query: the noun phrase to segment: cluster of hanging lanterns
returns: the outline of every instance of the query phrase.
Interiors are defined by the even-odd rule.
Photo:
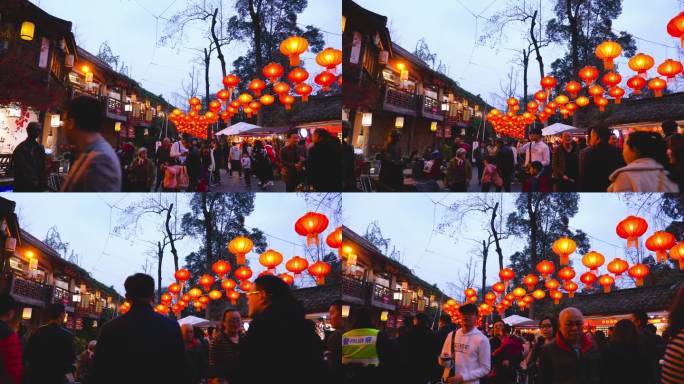
[[[600,112],[604,112],[612,99],[615,104],[620,104],[627,91],[621,87],[623,76],[615,71],[614,60],[622,54],[622,47],[614,41],[604,41],[595,48],[595,56],[603,61],[604,75],[600,76],[600,70],[593,66],[584,66],[577,75],[582,83],[572,79],[562,88],[566,93],[559,92],[554,98],[552,93],[558,84],[554,76],[546,76],[540,82],[541,90],[535,93],[532,101],[528,102],[523,113],[518,99],[512,97],[507,101],[508,111],[504,112],[494,109],[488,113],[487,119],[492,125],[497,135],[520,139],[524,138],[525,128],[537,120],[544,123],[552,116],[559,112],[564,119],[572,117],[577,110],[588,106],[592,103],[598,107]],[[628,66],[636,74],[626,79],[626,86],[637,96],[645,88],[651,89],[656,97],[662,97],[663,93],[679,74],[684,75],[684,65],[676,60],[668,59],[655,68],[659,75],[649,79],[648,73],[656,64],[654,58],[640,52],[628,60]],[[684,48],[684,11],[670,21],[667,28],[669,35],[680,39]]]
[[[206,139],[208,125],[217,123],[220,118],[226,123],[241,111],[249,118],[256,114],[264,107],[271,107],[277,100],[284,106],[285,110],[290,110],[299,96],[304,104],[314,89],[307,81],[311,75],[301,65],[300,55],[309,50],[309,43],[304,37],[292,36],[282,42],[280,46],[280,52],[289,59],[289,63],[292,69],[286,76],[289,83],[280,79],[285,75],[285,67],[273,61],[262,68],[262,75],[268,82],[259,78],[254,78],[245,85],[246,89],[234,98],[238,88],[242,81],[237,75],[229,74],[223,80],[223,88],[216,95],[216,100],[209,102],[209,110],[202,115],[202,105],[198,98],[194,97],[189,100],[190,108],[187,114],[178,109],[174,110],[169,118],[178,128],[180,132]],[[341,84],[342,76],[336,76],[336,69],[342,62],[342,51],[334,48],[326,48],[315,56],[317,64],[326,69],[314,76],[314,82],[324,91],[328,91],[333,83],[337,81]]]
[[[209,302],[218,300],[224,297],[235,306],[242,295],[254,289],[254,284],[251,280],[254,271],[246,264],[246,255],[252,251],[254,244],[247,236],[237,236],[228,243],[227,250],[236,257],[236,267],[230,279],[230,273],[233,268],[227,260],[219,260],[212,264],[211,271],[200,276],[197,281],[198,287],[189,287],[188,282],[191,278],[191,273],[186,269],[178,269],[174,274],[175,282],[171,283],[160,297],[160,301],[153,309],[160,314],[174,313],[177,318],[182,311],[190,306],[199,312],[205,309]],[[310,264],[306,258],[294,256],[285,262],[285,271],[280,273],[275,269],[284,262],[283,254],[271,248],[259,255],[258,263],[267,268],[257,276],[270,275],[277,276],[290,286],[305,270],[320,285],[325,284],[325,278],[331,271],[331,264],[319,259]],[[319,247],[318,236],[328,228],[329,220],[325,215],[309,211],[295,222],[295,232],[307,238],[307,247]],[[339,226],[327,236],[326,243],[332,250],[342,246],[342,230]],[[121,314],[130,310],[130,304],[126,302],[119,309]]]
[[[586,290],[592,288],[598,283],[604,293],[609,293],[617,281],[623,278],[625,274],[634,279],[636,286],[642,286],[645,278],[649,273],[649,267],[639,261],[631,266],[627,260],[617,257],[608,262],[603,254],[592,250],[583,255],[581,261],[586,270],[581,274],[569,265],[569,256],[577,250],[575,241],[567,237],[561,237],[552,243],[552,251],[558,256],[561,267],[557,272],[554,262],[542,259],[535,267],[537,274],[531,273],[523,277],[522,282],[523,286],[509,287],[509,283],[515,276],[514,271],[509,268],[500,269],[499,280],[491,286],[491,291],[485,294],[483,303],[479,307],[481,317],[495,310],[503,316],[504,311],[515,304],[522,310],[535,301],[550,297],[557,305],[565,295],[572,298],[582,283]],[[666,262],[670,259],[678,262],[680,269],[684,270],[684,240],[678,243],[671,233],[664,231],[657,231],[645,240],[644,244],[647,249],[656,253],[656,262]],[[640,237],[644,235],[648,229],[648,223],[641,217],[629,216],[616,225],[616,234],[627,241],[628,248],[638,246]],[[453,317],[458,315],[458,303],[452,299],[442,304],[442,309]],[[476,290],[468,287],[464,292],[466,303],[476,303],[478,299]],[[574,281],[579,273],[579,282]],[[605,272],[600,271],[605,265]]]

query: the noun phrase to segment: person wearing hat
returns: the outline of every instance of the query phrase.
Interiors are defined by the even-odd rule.
[[[130,184],[131,190],[134,192],[150,192],[154,179],[155,169],[154,164],[148,157],[148,150],[144,147],[140,147],[137,152],[137,156],[130,164],[128,168],[128,174],[127,174]]]
[[[73,123],[66,131],[69,141],[76,145],[80,155],[72,166],[68,175],[61,188],[62,192],[121,192],[122,184],[122,175],[120,162],[112,146],[105,140],[100,132],[104,118],[103,113],[104,107],[100,101],[91,97],[81,96],[72,100],[70,104],[68,114]]]
[[[445,339],[440,357],[438,358],[439,364],[445,368],[443,378],[445,383],[457,383],[478,384],[480,379],[485,377],[491,369],[491,350],[489,340],[476,326],[478,318],[478,311],[476,306],[472,303],[459,306],[461,316],[461,328],[449,333]]]

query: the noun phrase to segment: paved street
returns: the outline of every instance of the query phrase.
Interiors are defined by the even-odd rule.
[[[254,176],[251,177],[251,187],[248,188],[245,182],[244,178],[239,177],[238,173],[234,172],[233,176],[228,175],[227,171],[221,170],[221,185],[212,186],[210,189],[211,192],[285,192],[286,188],[284,182],[280,180],[273,181],[274,185],[270,186],[265,189],[260,189],[258,185],[258,179]]]

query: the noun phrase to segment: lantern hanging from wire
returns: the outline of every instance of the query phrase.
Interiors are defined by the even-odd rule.
[[[611,290],[611,288],[615,281],[613,277],[608,274],[603,274],[605,275],[601,275],[598,279],[599,285],[603,286],[604,293],[609,293]]]
[[[293,273],[295,277],[297,276],[308,268],[309,264],[307,260],[301,257],[297,256],[293,256],[290,260],[287,261],[285,266],[288,271]]]
[[[331,248],[335,249],[339,248],[342,244],[343,239],[342,232],[342,227],[338,227],[333,231],[326,237],[326,244]]]
[[[328,226],[329,222],[327,217],[322,214],[314,212],[308,212],[296,221],[295,226],[295,231],[300,235],[306,237],[307,246],[316,246],[320,243],[318,237]]]
[[[671,233],[664,231],[657,231],[645,240],[645,247],[651,251],[656,252],[656,261],[661,262],[667,261],[668,255],[668,250],[675,245],[676,241],[675,237]]]
[[[595,51],[597,58],[603,60],[605,70],[610,70],[614,69],[614,60],[621,55],[622,51],[622,47],[617,43],[613,41],[605,41],[598,45]]]
[[[309,274],[315,278],[317,285],[321,285],[325,284],[325,277],[330,273],[331,267],[328,263],[322,261],[318,261],[310,265],[308,269]]]
[[[582,264],[590,270],[591,272],[596,273],[600,267],[604,264],[605,258],[602,254],[595,251],[590,251],[582,257]]]
[[[307,51],[309,46],[308,41],[304,38],[297,36],[291,36],[283,41],[280,46],[280,51],[283,55],[288,57],[290,61],[290,66],[295,67],[300,65],[300,55]]]
[[[252,250],[253,246],[253,242],[249,238],[242,236],[238,236],[231,240],[228,245],[228,251],[236,256],[236,262],[239,266],[245,264],[246,260],[246,254]]]
[[[526,285],[527,289],[530,291],[534,289],[538,283],[539,279],[538,278],[535,274],[530,273],[523,278],[523,284]]]
[[[667,31],[672,37],[680,39],[681,48],[684,48],[684,12],[681,12],[670,21],[667,26]]]
[[[646,79],[648,75],[647,74],[648,72],[655,64],[653,57],[642,53],[638,53],[629,60],[628,65],[633,71],[637,72],[637,75],[643,79]]]
[[[569,265],[569,255],[573,253],[576,249],[576,244],[574,240],[570,238],[566,237],[561,237],[555,241],[552,245],[552,251],[558,255],[560,259],[560,265]]]
[[[537,270],[544,279],[545,279],[549,276],[554,272],[555,268],[554,264],[550,261],[546,260],[543,260],[536,265]]]
[[[282,254],[274,250],[270,249],[260,255],[259,260],[260,264],[267,268],[269,271],[273,272],[278,265],[282,262],[283,258]]]
[[[618,257],[617,257],[607,264],[607,270],[612,273],[613,273],[615,277],[619,277],[620,276],[627,270],[629,266],[628,262]]]
[[[580,281],[584,284],[586,288],[591,288],[596,281],[597,279],[597,275],[591,272],[584,272],[580,277]]]
[[[644,234],[648,228],[648,224],[645,219],[635,216],[628,216],[628,217],[619,222],[616,228],[616,232],[618,236],[622,238],[627,239],[627,248],[632,247],[637,248],[638,242],[638,238]]]
[[[631,267],[628,271],[629,276],[635,279],[636,286],[638,287],[642,286],[644,282],[644,278],[648,275],[649,271],[649,267],[645,264],[637,263]]]
[[[684,270],[684,241],[681,241],[673,246],[670,250],[670,259],[678,262],[680,270]]]

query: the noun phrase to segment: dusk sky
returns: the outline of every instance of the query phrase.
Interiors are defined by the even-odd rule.
[[[115,55],[119,55],[129,68],[131,77],[155,94],[163,94],[165,98],[171,102],[175,102],[174,93],[181,93],[181,81],[186,80],[194,65],[203,79],[203,67],[195,62],[196,53],[193,49],[205,47],[204,30],[200,24],[190,25],[186,35],[187,39],[181,47],[175,49],[158,44],[158,39],[164,32],[168,18],[186,6],[186,0],[113,0],[93,2],[86,0],[31,0],[36,4],[54,16],[73,22],[77,43],[95,55],[103,41],[108,41]],[[341,2],[329,0],[309,0],[309,6],[299,18],[298,22],[302,28],[307,25],[314,25],[323,31],[327,46],[341,48]],[[229,72],[234,60],[246,51],[247,45],[243,43],[232,43],[224,51]],[[214,58],[211,68],[212,93],[216,93],[221,85],[222,75],[218,59]],[[315,54],[308,52],[302,56],[302,60],[311,66],[315,65]],[[224,4],[232,6],[235,0],[225,0]],[[202,79],[200,90],[205,88]]]
[[[123,295],[123,283],[126,277],[142,270],[141,266],[148,257],[156,281],[157,264],[154,256],[147,256],[150,245],[142,240],[157,241],[156,220],[151,216],[146,216],[143,222],[147,228],[133,241],[109,234],[111,229],[118,224],[121,210],[109,206],[123,208],[141,198],[141,194],[53,194],[47,200],[43,194],[2,194],[1,196],[16,202],[21,227],[42,241],[50,227],[57,226],[63,241],[68,242],[80,257],[80,265],[94,277],[107,285],[112,285]],[[257,194],[254,213],[246,219],[246,226],[259,228],[267,234],[268,246],[282,253],[285,260],[295,255],[304,256],[305,238],[294,232],[294,224],[296,220],[310,210],[315,210],[316,206],[308,206],[302,195],[293,193],[285,194]],[[181,258],[198,249],[197,240],[187,238],[177,243],[178,253]],[[163,266],[163,284],[168,285],[173,277],[173,260],[168,247]],[[264,269],[258,262],[258,255],[253,252],[247,255],[255,276]],[[340,225],[326,207],[322,207],[319,212],[329,215],[330,224],[325,235]],[[179,205],[186,208],[191,194],[175,194]],[[284,264],[277,269],[284,272]]]
[[[487,20],[515,0],[468,1],[464,0],[428,0],[417,2],[410,0],[381,1],[373,0],[354,0],[360,5],[372,11],[388,17],[388,26],[393,41],[412,52],[421,38],[425,38],[430,48],[447,67],[449,76],[470,92],[481,95],[488,102],[493,103],[497,100],[492,97],[492,93],[500,93],[500,83],[506,80],[511,68],[515,66],[512,62],[516,53],[504,48],[518,49],[528,44],[520,37],[526,30],[522,24],[511,24],[505,33],[505,41],[496,48],[477,43],[487,28]],[[684,8],[682,0],[661,0],[646,2],[639,0],[623,0],[623,13],[613,24],[614,31],[627,31],[635,37],[638,50],[653,56],[657,65],[669,58],[683,60],[682,51],[677,49],[679,43],[666,32],[666,24]],[[542,50],[546,70],[550,72],[550,64],[564,53],[566,48],[552,45]],[[540,78],[537,65],[535,61],[530,64],[529,77],[531,95],[538,90]],[[544,26],[554,15],[550,6],[556,1],[542,0],[542,17]],[[628,58],[622,57],[616,60],[618,68],[627,68]],[[520,73],[518,94],[523,95],[522,77]],[[629,79],[623,76],[625,82]]]
[[[389,238],[403,257],[402,262],[418,276],[431,283],[435,283],[448,294],[447,283],[457,281],[459,271],[463,271],[465,264],[478,245],[470,239],[483,240],[482,225],[488,223],[487,219],[477,215],[471,216],[463,225],[461,231],[452,237],[445,234],[433,233],[433,227],[443,221],[446,210],[441,204],[448,206],[468,196],[467,194],[414,194],[344,194],[343,201],[345,214],[344,224],[362,236],[370,223],[377,220],[385,238]],[[618,257],[628,260],[624,253],[625,241],[615,233],[616,224],[630,214],[642,216],[649,221],[649,228],[642,241],[656,230],[661,229],[654,225],[650,213],[629,209],[625,200],[618,194],[589,194],[581,194],[579,212],[568,224],[571,229],[581,229],[591,237],[591,248],[603,254],[607,260]],[[508,256],[524,248],[524,239],[510,239],[502,241],[505,265],[509,264]],[[492,246],[487,269],[488,285],[498,280],[498,263],[495,251]],[[517,194],[491,194],[503,202],[505,217],[512,211]],[[480,262],[477,268],[475,286],[479,288],[481,284],[481,260],[475,255],[475,260]],[[576,253],[570,257],[576,268],[584,268],[581,263],[581,256]]]

